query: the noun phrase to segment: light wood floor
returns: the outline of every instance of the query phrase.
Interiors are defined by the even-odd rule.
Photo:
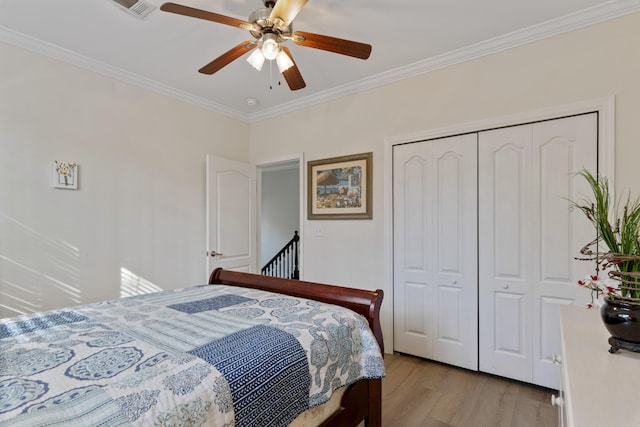
[[[550,396],[555,391],[502,378],[470,371],[406,355],[392,355],[386,354],[385,359],[387,377],[382,382],[382,395],[383,427],[399,426],[406,427],[420,426],[439,427],[463,426],[484,427],[557,427],[557,409],[550,404]]]

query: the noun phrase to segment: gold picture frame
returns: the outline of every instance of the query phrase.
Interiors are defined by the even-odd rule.
[[[372,152],[310,161],[307,163],[308,185],[308,219],[372,219]]]

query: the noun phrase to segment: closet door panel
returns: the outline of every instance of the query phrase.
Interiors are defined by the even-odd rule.
[[[533,124],[532,136],[534,173],[534,201],[539,207],[534,218],[534,252],[539,260],[534,265],[532,293],[534,318],[533,339],[534,383],[559,390],[561,371],[559,365],[553,363],[553,355],[561,353],[558,306],[571,303],[583,304],[589,294],[576,285],[577,280],[592,272],[593,264],[576,260],[582,246],[594,238],[591,226],[583,216],[569,210],[569,200],[578,200],[589,194],[586,184],[575,174],[584,168],[595,171],[597,166],[597,115],[594,113]]]
[[[463,166],[463,160],[456,152],[448,151],[437,159],[437,189],[435,202],[438,239],[437,251],[438,269],[441,272],[457,275],[462,273],[461,261],[462,253],[460,245],[462,244],[461,238],[463,234],[462,225],[462,212],[465,202],[463,198],[464,187],[463,178],[464,171]],[[454,147],[445,147],[450,149]]]
[[[525,213],[525,198],[522,193],[528,186],[526,182],[526,161],[527,153],[522,147],[512,143],[508,143],[499,147],[493,154],[493,159],[491,166],[492,184],[488,194],[483,186],[480,193],[481,200],[486,197],[492,201],[491,212],[491,226],[494,243],[491,247],[494,260],[494,277],[513,283],[511,284],[522,283],[526,278],[524,272],[526,251],[522,244],[524,235],[527,231]],[[484,228],[485,223],[481,222]]]
[[[432,196],[433,174],[432,148],[430,144],[416,143],[393,147],[394,183],[394,350],[422,357],[431,358],[433,353],[432,336],[436,319],[434,302],[436,297],[433,275],[433,225],[431,200]]]
[[[431,166],[424,157],[413,156],[404,163],[403,182],[410,184],[404,186],[402,195],[398,202],[402,204],[403,228],[412,231],[401,236],[404,243],[404,268],[409,272],[419,274],[430,274],[431,267],[430,244],[425,237],[432,233],[430,217],[430,207],[427,202],[430,192],[428,186]]]
[[[420,283],[408,281],[403,284],[405,298],[402,299],[398,305],[401,318],[400,324],[402,325],[402,340],[399,344],[398,350],[410,354],[418,355],[422,357],[430,357],[432,353],[432,329],[434,313],[430,304],[434,299],[434,286],[428,283]]]
[[[477,145],[477,136],[472,134],[394,147],[394,350],[420,356],[471,369],[477,369]]]
[[[531,186],[530,173],[531,151],[531,126],[521,126],[480,133],[479,146],[479,248],[479,336],[480,370],[524,381],[531,381],[532,374],[531,359],[531,256]]]
[[[543,296],[539,298],[539,327],[540,331],[534,343],[534,350],[538,357],[534,359],[534,383],[558,390],[561,385],[556,382],[561,380],[561,372],[555,372],[560,365],[553,363],[553,355],[562,355],[561,349],[558,348],[558,344],[561,340],[560,328],[557,327],[560,321],[559,306],[572,304],[575,301],[571,298],[563,298],[547,296]]]
[[[458,287],[442,285],[438,287],[438,341],[448,341],[449,343],[462,345],[464,338],[462,319],[457,314],[461,312],[464,297],[462,289]]]
[[[526,358],[526,347],[523,338],[525,330],[524,305],[524,295],[515,293],[497,291],[494,293],[495,321],[494,327],[495,335],[495,351],[513,357]]]
[[[433,359],[471,369],[477,369],[477,224],[477,134],[471,134],[441,139],[433,142],[433,155],[435,163],[434,228],[435,279],[438,288],[437,315],[437,332],[435,338]]]

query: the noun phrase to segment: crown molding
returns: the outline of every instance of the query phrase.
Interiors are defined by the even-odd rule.
[[[456,50],[337,87],[254,113],[246,114],[161,83],[101,62],[55,45],[0,26],[0,40],[43,55],[167,96],[237,120],[250,123],[263,120],[353,94],[357,93],[494,53],[615,18],[640,11],[640,0],[612,0],[606,3],[501,36]]]
[[[249,116],[251,122],[263,120],[341,97],[346,96],[423,74],[443,68],[526,44],[640,11],[640,0],[613,0],[606,3],[520,30],[420,61],[322,92],[271,108],[254,113]]]
[[[240,121],[248,122],[250,118],[245,114],[178,89],[104,63],[61,47],[0,26],[0,41],[8,43],[52,58],[73,65],[89,70],[108,77],[170,97],[177,99]]]

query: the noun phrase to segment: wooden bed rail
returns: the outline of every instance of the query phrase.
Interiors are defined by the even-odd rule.
[[[372,291],[297,280],[279,278],[217,268],[210,274],[209,284],[227,284],[285,294],[297,297],[309,299],[342,306],[362,315],[368,320],[371,329],[380,347],[381,351],[384,355],[384,348],[381,325],[379,319],[379,312],[384,294],[380,289]]]

